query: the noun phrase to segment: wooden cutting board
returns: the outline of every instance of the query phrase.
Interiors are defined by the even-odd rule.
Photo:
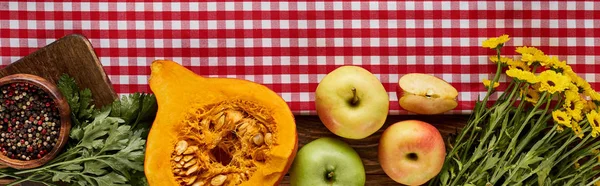
[[[110,81],[96,55],[91,44],[88,39],[81,35],[74,34],[68,35],[14,62],[0,70],[0,77],[19,73],[23,73],[36,75],[46,79],[53,83],[57,83],[61,75],[66,73],[75,79],[80,88],[90,88],[96,108],[113,102],[118,97],[112,86]],[[22,186],[31,186],[39,184],[23,183]],[[0,179],[0,185],[8,182]]]
[[[80,88],[90,88],[97,107],[110,103],[118,97],[112,86],[110,81],[93,49],[91,44],[88,39],[80,35],[74,34],[65,36],[17,61],[12,63],[4,68],[0,69],[0,77],[18,73],[24,73],[36,75],[46,79],[53,83],[57,83],[58,79],[62,74],[66,73],[75,79]]]

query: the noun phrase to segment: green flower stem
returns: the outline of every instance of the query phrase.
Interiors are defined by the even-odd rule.
[[[490,85],[488,88],[488,91],[482,102],[484,106],[479,109],[485,109],[485,104],[486,106],[489,99],[489,96],[492,95],[493,90],[494,90],[493,86],[495,82],[498,82],[500,75],[502,72],[502,65],[501,61],[500,52],[501,47],[497,47],[499,48],[496,48],[496,53],[498,58],[497,67],[496,73],[493,79],[491,80]]]
[[[575,152],[577,151],[575,150],[580,150],[579,147],[580,147],[586,143],[586,141],[588,141],[591,137],[591,135],[587,135],[585,138],[574,147],[566,153],[562,154],[562,155],[558,160],[557,162],[559,162],[566,158],[571,154]],[[556,166],[556,163],[555,164]]]
[[[561,152],[573,141],[577,138],[578,138],[577,136],[573,136],[565,143],[548,158],[548,159],[555,160],[557,155]],[[535,174],[541,170],[541,169],[545,168],[542,164],[525,176],[520,180],[517,182],[523,182],[527,179],[534,174]],[[510,180],[511,177],[510,177],[506,180]]]
[[[551,116],[545,116],[549,113],[548,110],[550,105],[551,99],[548,99],[545,110],[534,125],[535,129],[541,130],[542,129],[546,127],[546,126],[542,124],[545,123],[549,120]],[[517,154],[521,152],[526,146],[533,137],[533,135],[527,135],[524,140],[521,141],[517,147],[517,149],[514,154]],[[546,142],[545,141],[548,136],[553,136],[555,131],[556,130],[552,130],[548,133],[552,133],[550,134],[546,134],[542,140],[538,141],[538,143],[542,142]],[[563,100],[560,97],[559,104],[557,104],[557,108]],[[538,130],[533,130],[536,131]],[[535,144],[534,147],[536,146]],[[531,149],[534,150],[536,149]]]
[[[587,186],[591,186],[595,184],[595,182],[596,182],[600,181],[600,177],[598,177],[596,178],[586,185]]]
[[[517,133],[514,134],[512,139],[509,145],[509,147],[503,157],[503,160],[505,160],[506,156],[510,154],[513,155],[515,155],[516,152],[514,151],[513,150],[511,154],[511,149],[513,149],[516,145],[518,138],[518,137],[520,134],[524,129],[527,124],[532,119],[536,112],[534,111],[537,110],[543,103],[543,101],[542,101],[538,101],[532,110],[523,122],[520,126],[521,126],[517,132]],[[543,99],[541,100],[545,100],[547,95],[547,93],[543,93],[541,97]],[[511,161],[512,159],[508,160]],[[514,159],[515,156],[513,156]],[[548,102],[550,101],[549,99]]]

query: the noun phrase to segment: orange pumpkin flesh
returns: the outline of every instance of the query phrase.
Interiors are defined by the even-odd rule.
[[[144,165],[146,177],[150,185],[164,186],[175,185],[210,185],[215,183],[225,185],[275,185],[279,183],[291,165],[297,150],[297,138],[296,127],[293,115],[284,100],[271,90],[264,86],[250,81],[230,78],[203,78],[173,61],[157,60],[152,63],[151,68],[150,87],[156,96],[158,104],[158,112],[148,137]]]

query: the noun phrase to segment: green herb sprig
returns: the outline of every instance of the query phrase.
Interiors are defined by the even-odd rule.
[[[61,93],[65,96],[72,111],[72,118],[73,124],[69,137],[69,141],[62,153],[54,159],[41,167],[27,170],[18,170],[10,168],[0,169],[0,178],[7,178],[16,180],[8,185],[13,185],[27,181],[37,182],[47,185],[54,185],[58,182],[65,182],[73,185],[90,186],[121,185],[147,185],[143,170],[145,144],[148,132],[156,114],[157,106],[156,99],[152,94],[142,93],[135,93],[121,98],[102,108],[97,108],[93,105],[92,95],[89,89],[80,90],[74,79],[66,75],[61,76],[57,85]]]

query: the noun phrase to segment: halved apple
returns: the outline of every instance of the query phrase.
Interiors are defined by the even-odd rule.
[[[419,114],[428,114],[426,115],[439,114],[454,109],[458,104],[456,99],[458,95],[457,90],[450,84],[444,80],[429,74],[415,73],[409,73],[401,77],[398,82],[397,93],[399,104],[405,110]]]

